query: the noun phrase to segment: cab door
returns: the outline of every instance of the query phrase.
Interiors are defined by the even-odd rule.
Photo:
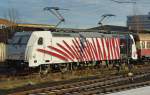
[[[29,60],[29,65],[30,67],[34,67],[39,66],[44,63],[44,57],[45,53],[43,52],[41,53],[37,51],[40,49],[44,49],[44,37],[41,36],[37,37],[37,35],[35,39],[34,37],[32,38],[36,40],[33,42],[35,43],[31,44],[28,46],[29,50],[28,51],[30,55]]]
[[[48,44],[49,45],[51,44],[50,39],[50,35],[48,34],[51,34],[47,31],[42,32],[38,31],[39,32],[34,32],[29,42],[30,46],[29,44],[30,47],[32,44],[32,48],[30,52],[28,53],[30,53],[29,62],[29,67],[35,67],[39,66],[43,64],[50,64],[51,60],[50,55],[49,57],[49,52],[52,51],[48,48]]]
[[[45,40],[44,42],[44,37],[39,37],[38,41],[37,42],[37,49],[41,49],[45,50],[45,42],[44,44]],[[44,64],[44,60],[45,52],[43,52],[39,54],[39,52],[37,52],[38,54],[37,59],[38,57],[38,61],[41,62],[38,64],[41,64],[39,65]]]

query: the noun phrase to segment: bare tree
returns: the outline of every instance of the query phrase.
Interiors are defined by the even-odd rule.
[[[17,26],[17,24],[20,20],[19,19],[19,15],[18,11],[14,8],[9,8],[8,11],[5,12],[4,17],[5,18],[11,22],[9,23],[8,24],[8,28],[10,29],[10,33],[11,31],[12,33],[16,31],[15,30]]]

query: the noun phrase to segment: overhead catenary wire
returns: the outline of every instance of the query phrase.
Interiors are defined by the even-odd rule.
[[[62,23],[63,22],[65,22],[65,18],[60,14],[59,10],[69,10],[67,9],[61,9],[58,7],[46,7],[42,10],[47,11],[49,11],[50,12],[57,17],[58,20],[61,20],[54,26],[56,27]]]

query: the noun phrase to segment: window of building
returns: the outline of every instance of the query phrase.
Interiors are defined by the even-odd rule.
[[[8,28],[7,27],[7,26],[3,24],[0,24],[0,29]]]

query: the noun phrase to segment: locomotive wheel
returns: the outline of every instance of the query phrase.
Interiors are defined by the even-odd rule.
[[[78,68],[78,64],[76,63],[72,63],[72,68],[73,70],[77,70]]]
[[[65,63],[61,63],[63,64],[59,64],[59,68],[62,73],[69,71],[69,64]]]
[[[49,72],[50,74],[51,69],[50,65],[43,65],[45,66],[40,66],[40,71],[39,72],[40,76],[43,76],[44,74],[44,76],[48,74]]]

